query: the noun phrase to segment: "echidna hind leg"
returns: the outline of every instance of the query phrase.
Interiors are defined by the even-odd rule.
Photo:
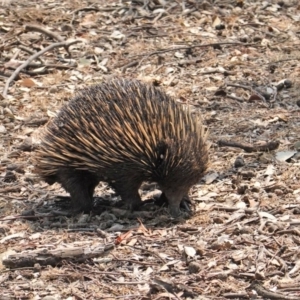
[[[58,181],[66,191],[70,193],[73,208],[74,212],[78,212],[82,211],[87,213],[91,211],[93,206],[93,196],[94,190],[97,185],[99,181],[96,176],[91,173],[87,171],[78,171],[60,170],[58,177]]]

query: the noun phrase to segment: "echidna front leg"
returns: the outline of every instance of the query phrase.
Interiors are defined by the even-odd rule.
[[[125,202],[131,211],[133,211],[137,209],[142,205],[142,201],[140,196],[138,190],[141,184],[142,183],[131,180],[133,181],[125,181],[121,180],[123,181],[116,181],[111,183],[111,186],[115,189],[116,193],[120,195],[121,199]]]
[[[180,208],[182,208],[187,211],[191,211],[190,207],[191,205],[191,201],[188,195],[185,195],[181,201],[180,204]],[[155,204],[159,206],[168,205],[169,205],[168,200],[165,194],[166,193],[162,193],[159,198],[155,201]]]
[[[87,171],[80,171],[64,169],[61,169],[58,174],[58,181],[66,191],[70,193],[73,208],[74,212],[80,212],[82,211],[86,213],[90,212],[92,210],[93,202],[93,196],[94,190],[97,185],[99,181],[95,175]]]

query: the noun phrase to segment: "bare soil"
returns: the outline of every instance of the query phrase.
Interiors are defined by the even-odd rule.
[[[300,117],[299,77],[300,71],[300,3],[296,0],[273,1],[237,0],[214,1],[210,0],[86,1],[6,1],[0,5],[0,191],[0,299],[42,299],[46,300],[81,299],[300,299],[300,185],[299,181]],[[68,194],[57,184],[49,186],[34,175],[32,159],[43,128],[80,88],[115,76],[138,79],[161,87],[183,106],[187,105],[196,113],[200,113],[210,133],[210,167],[202,181],[191,190],[190,196],[193,202],[192,216],[173,220],[165,209],[149,204],[143,210],[132,213],[114,203],[119,199],[105,182],[97,187],[95,200],[102,209],[90,215],[69,216],[66,212],[69,204]],[[155,184],[146,184],[141,191],[143,199],[151,199],[160,193]]]

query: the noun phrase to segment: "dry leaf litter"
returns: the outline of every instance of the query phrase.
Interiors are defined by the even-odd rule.
[[[299,88],[300,5],[298,1],[252,1],[248,0],[196,1],[139,0],[135,1],[31,1],[5,0],[0,5],[1,92],[0,103],[0,299],[42,299],[46,300],[77,299],[300,299],[300,208],[299,159],[300,155]],[[201,182],[192,189],[191,194],[193,214],[188,218],[171,219],[166,209],[154,206],[132,213],[116,205],[118,198],[110,187],[103,183],[98,186],[95,200],[106,207],[100,214],[70,216],[64,213],[64,207],[69,207],[68,196],[58,184],[50,186],[40,181],[33,173],[32,156],[39,142],[41,130],[78,89],[115,76],[138,79],[161,87],[182,105],[202,114],[205,125],[209,128],[211,148],[209,169]],[[145,184],[141,191],[144,200],[151,199],[160,193],[155,184]]]

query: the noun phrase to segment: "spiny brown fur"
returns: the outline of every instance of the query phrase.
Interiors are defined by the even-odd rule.
[[[193,115],[159,89],[135,80],[118,80],[106,82],[84,89],[63,108],[47,127],[39,149],[35,157],[36,171],[47,183],[59,182],[70,193],[74,209],[88,211],[92,208],[94,190],[99,181],[107,181],[134,210],[142,203],[138,190],[143,181],[150,181],[157,182],[168,201],[171,214],[175,216],[179,214],[179,206],[182,199],[193,185],[199,181],[208,164],[208,149],[206,141],[206,135],[199,117]]]

